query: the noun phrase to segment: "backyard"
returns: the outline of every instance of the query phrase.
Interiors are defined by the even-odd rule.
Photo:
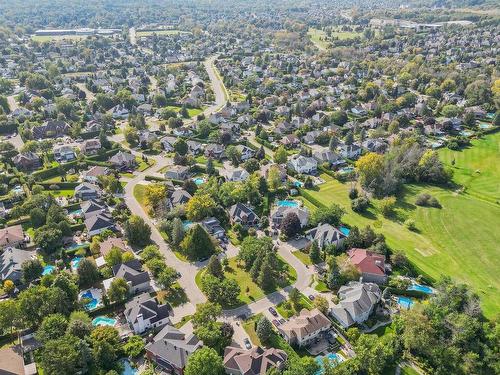
[[[425,185],[407,185],[398,198],[395,214],[390,218],[382,217],[378,207],[380,202],[372,199],[372,205],[365,214],[358,214],[351,210],[348,194],[351,184],[337,181],[325,174],[320,176],[327,181],[316,190],[306,190],[310,195],[325,205],[335,202],[347,210],[342,220],[347,224],[362,227],[369,225],[376,231],[384,234],[390,247],[403,250],[419,271],[426,276],[437,279],[442,275],[448,275],[471,286],[481,297],[483,310],[487,317],[492,317],[500,307],[497,259],[500,233],[497,229],[500,225],[499,189],[500,133],[495,133],[475,142],[471,148],[460,151],[454,151],[443,149],[440,153],[444,162],[451,164],[451,160],[455,159],[454,174],[454,181],[464,187],[464,191],[445,189],[440,187]],[[442,206],[441,210],[436,208],[419,207],[414,204],[417,195],[424,192],[436,197]],[[414,219],[417,231],[411,231],[402,224],[409,218]]]

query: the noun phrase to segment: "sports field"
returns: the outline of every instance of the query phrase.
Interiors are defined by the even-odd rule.
[[[444,162],[451,165],[451,161],[455,158],[454,173],[454,181],[464,189],[445,189],[433,186],[413,185],[407,186],[399,198],[394,218],[390,219],[385,218],[379,213],[377,200],[372,201],[373,205],[366,214],[360,215],[351,210],[348,195],[350,184],[343,184],[326,175],[320,176],[327,180],[317,191],[307,190],[311,195],[326,205],[332,202],[338,203],[346,209],[346,214],[343,219],[345,223],[362,227],[370,224],[375,230],[384,234],[391,248],[403,250],[418,269],[424,274],[435,279],[442,275],[448,275],[471,286],[480,295],[485,315],[491,319],[500,309],[500,282],[498,276],[500,267],[500,169],[500,133],[496,133],[479,140],[473,141],[473,146],[462,151],[440,150]],[[414,204],[416,196],[424,191],[436,197],[442,205],[442,209],[418,207]],[[418,230],[414,233],[402,225],[407,218],[413,219]]]
[[[190,32],[178,30],[150,30],[146,31],[137,31],[136,35],[138,36],[136,37],[147,37],[155,35],[161,36],[164,35],[169,35],[186,34],[190,34]]]

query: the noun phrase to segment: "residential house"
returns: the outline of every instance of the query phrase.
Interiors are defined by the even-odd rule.
[[[24,231],[21,225],[15,225],[1,229],[0,230],[0,249],[6,247],[17,247],[21,248],[25,247],[26,243],[29,242],[29,237],[25,235]]]
[[[193,333],[187,334],[170,325],[166,325],[153,339],[153,342],[146,345],[146,356],[148,360],[156,364],[162,370],[174,375],[182,375],[189,358],[194,352],[203,346],[203,342],[198,339]]]
[[[55,160],[61,163],[68,162],[76,159],[76,155],[74,150],[73,147],[67,145],[63,145],[54,148],[53,152]]]
[[[222,239],[226,236],[224,228],[221,225],[218,219],[214,217],[210,217],[205,219],[201,222],[202,227],[211,235],[215,238],[218,239]]]
[[[294,148],[299,146],[300,144],[300,139],[294,134],[288,134],[284,136],[283,136],[281,140],[280,141],[285,147],[290,148]]]
[[[177,189],[172,192],[168,201],[168,205],[170,209],[171,209],[180,205],[186,204],[192,196],[186,190],[182,189]]]
[[[120,104],[118,105],[117,105],[110,110],[112,115],[113,119],[127,119],[129,115],[129,111],[124,105]]]
[[[311,157],[307,157],[300,155],[295,155],[288,161],[288,166],[300,174],[308,174],[315,175],[317,172],[317,167],[318,163],[317,160]]]
[[[170,306],[167,304],[159,304],[157,300],[149,296],[149,293],[143,293],[126,303],[124,314],[127,321],[136,334],[142,334],[147,330],[153,328],[159,328],[171,323],[170,322]]]
[[[98,214],[87,217],[84,222],[85,226],[90,237],[101,233],[105,230],[115,230],[116,228],[115,222],[109,214],[103,212]]]
[[[177,165],[175,165],[171,167],[165,172],[165,177],[169,179],[184,181],[185,180],[190,177],[190,168],[187,166]]]
[[[239,151],[241,155],[241,161],[245,161],[251,158],[255,155],[255,151],[252,149],[244,145],[237,145],[236,148]]]
[[[336,165],[342,164],[344,161],[341,159],[339,155],[330,150],[326,148],[324,148],[324,149],[313,152],[312,156],[317,162],[322,164],[327,163],[331,166]]]
[[[101,195],[101,189],[96,185],[87,182],[83,182],[75,187],[74,194],[75,197],[82,200],[96,199],[97,198]]]
[[[316,308],[310,311],[306,309],[302,309],[299,315],[291,318],[287,321],[279,326],[278,329],[280,333],[288,343],[301,347],[306,346],[315,340],[321,333],[329,330],[331,326],[331,321],[322,313]]]
[[[8,279],[12,281],[16,284],[21,283],[22,279],[22,265],[25,261],[33,259],[36,257],[36,252],[19,249],[15,247],[6,247],[0,255],[0,280],[3,281]]]
[[[345,329],[355,324],[360,324],[367,320],[380,300],[381,296],[381,291],[377,284],[371,283],[366,283],[351,281],[347,285],[340,288],[338,294],[340,299],[339,303],[329,310],[332,315]]]
[[[121,250],[124,252],[130,248],[122,238],[114,237],[109,237],[99,244],[99,250],[102,256],[106,256],[113,248],[117,248]]]
[[[353,248],[348,251],[348,255],[351,263],[354,264],[362,276],[363,281],[367,282],[371,282],[379,284],[385,284],[387,280],[387,277],[385,273],[385,256],[381,254],[364,249]]]
[[[201,153],[202,151],[202,144],[199,142],[191,140],[188,140],[186,143],[188,147],[188,152],[193,155],[197,155]]]
[[[300,221],[302,227],[306,226],[308,222],[309,214],[308,210],[305,208],[285,206],[276,206],[271,213],[271,220],[273,227],[277,228],[280,227],[282,222],[287,215],[293,213],[297,215]]]
[[[148,147],[153,143],[157,141],[158,139],[157,135],[153,132],[148,131],[146,130],[142,130],[144,131],[140,131],[138,135],[139,139],[139,144],[143,147]]]
[[[238,223],[244,226],[252,226],[257,225],[259,221],[259,218],[252,210],[244,204],[239,202],[230,207],[229,212],[231,223]]]
[[[151,288],[151,280],[148,272],[143,271],[141,263],[138,259],[134,259],[124,263],[117,264],[112,267],[114,278],[108,279],[103,282],[104,286],[106,290],[108,290],[113,280],[118,278],[122,278],[126,281],[129,288],[129,293],[134,294],[132,295],[142,292],[148,292]]]
[[[271,369],[281,370],[285,367],[288,357],[288,356],[284,350],[272,348],[264,349],[260,347],[255,347],[249,350],[245,350],[238,347],[233,347],[229,346],[225,348],[223,361],[226,374],[231,375],[267,375]]]
[[[109,169],[107,167],[99,166],[93,166],[87,171],[82,172],[81,176],[83,180],[92,184],[94,184],[98,183],[99,179],[100,178],[97,177],[106,175],[109,173]]]
[[[226,171],[225,176],[227,180],[227,181],[236,182],[240,182],[245,181],[250,177],[249,173],[245,170],[241,168],[237,168]]]
[[[306,232],[306,238],[310,240],[311,242],[316,241],[320,249],[326,246],[334,245],[338,248],[341,247],[347,236],[339,230],[328,223],[320,224],[314,228],[311,229]]]
[[[80,205],[83,217],[88,218],[88,217],[103,213],[108,213],[108,210],[106,205],[102,202],[94,199],[92,199],[81,202]]]
[[[353,159],[357,159],[361,154],[362,152],[362,148],[354,144],[350,145],[342,144],[344,145],[339,146],[340,154],[343,158]]]
[[[109,160],[114,166],[122,169],[127,168],[131,168],[135,167],[136,163],[136,161],[135,156],[127,152],[119,151],[119,152],[112,156]]]
[[[98,139],[88,139],[90,140],[86,140],[81,144],[80,149],[83,154],[88,155],[92,155],[97,154],[100,149],[102,148],[101,143]]]
[[[33,127],[32,129],[33,139],[57,138],[62,137],[66,135],[70,132],[71,128],[67,123],[63,121],[58,121],[50,120],[39,126]]]
[[[12,160],[17,169],[24,170],[31,170],[38,169],[41,165],[42,164],[40,159],[38,155],[33,152],[25,152],[17,155],[12,158]]]
[[[205,151],[204,153],[206,157],[210,157],[219,160],[224,157],[224,155],[225,147],[219,144],[209,144],[205,147]]]
[[[162,138],[161,137],[160,142],[161,144],[163,149],[167,152],[175,152],[174,145],[178,138],[170,136],[166,136]]]

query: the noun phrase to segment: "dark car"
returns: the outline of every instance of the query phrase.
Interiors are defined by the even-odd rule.
[[[276,310],[272,307],[271,307],[268,309],[271,314],[276,317],[278,316],[278,314]]]
[[[284,324],[286,321],[286,320],[282,318],[280,319],[279,320],[280,324]]]
[[[309,295],[308,298],[312,301],[316,298],[312,295]]]
[[[252,347],[252,346],[248,338],[245,338],[244,340],[244,344],[246,349],[251,349]]]
[[[278,320],[274,319],[273,321],[272,319],[272,323],[277,327],[281,324],[280,323]]]

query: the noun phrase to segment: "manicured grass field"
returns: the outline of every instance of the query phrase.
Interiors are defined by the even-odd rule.
[[[310,28],[308,31],[308,35],[310,38],[312,43],[314,43],[319,50],[326,50],[330,44],[325,40],[326,36],[326,35],[324,31],[318,29]]]
[[[188,114],[189,117],[191,118],[198,115],[198,114],[202,113],[204,109],[202,108],[187,108]],[[167,106],[166,109],[176,111],[174,112],[178,112],[180,111],[182,107],[178,106]]]
[[[308,190],[311,195],[326,205],[334,202],[344,207],[346,211],[343,221],[347,224],[362,227],[370,224],[375,231],[384,233],[390,248],[403,250],[411,261],[421,273],[437,280],[442,275],[448,275],[471,286],[480,297],[485,315],[491,318],[500,310],[498,267],[498,261],[500,237],[500,214],[499,195],[500,133],[495,133],[475,142],[471,148],[458,152],[442,150],[441,154],[444,161],[449,163],[455,157],[455,183],[465,186],[465,192],[426,185],[407,185],[398,199],[394,217],[389,219],[382,216],[378,208],[379,201],[373,200],[369,211],[361,216],[351,210],[348,195],[350,183],[344,184],[323,175],[327,182],[319,187],[318,191]],[[414,204],[416,196],[424,191],[436,197],[442,205],[442,209],[418,207]],[[408,217],[416,222],[417,232],[411,232],[403,224]]]
[[[307,254],[299,250],[297,250],[292,252],[292,254],[296,257],[303,263],[306,265],[311,265],[313,264],[309,256],[309,254]]]
[[[134,188],[133,193],[135,198],[141,206],[146,213],[147,211],[145,194],[146,190],[146,185],[138,184],[134,186]]]
[[[297,306],[295,308],[290,301],[284,301],[280,303],[276,306],[276,309],[280,315],[287,319],[291,317],[299,314],[302,309],[310,310],[315,306],[311,302],[306,296],[301,293],[300,295],[300,299]]]
[[[75,40],[80,40],[84,39],[88,37],[88,35],[54,35],[55,36],[47,35],[35,35],[31,37],[33,41],[40,42],[44,43],[54,41]]]
[[[137,162],[138,162],[138,166],[137,170],[140,172],[142,172],[154,165],[156,164],[156,160],[152,159],[153,158],[148,159],[148,162],[146,162],[140,158],[136,158]]]

